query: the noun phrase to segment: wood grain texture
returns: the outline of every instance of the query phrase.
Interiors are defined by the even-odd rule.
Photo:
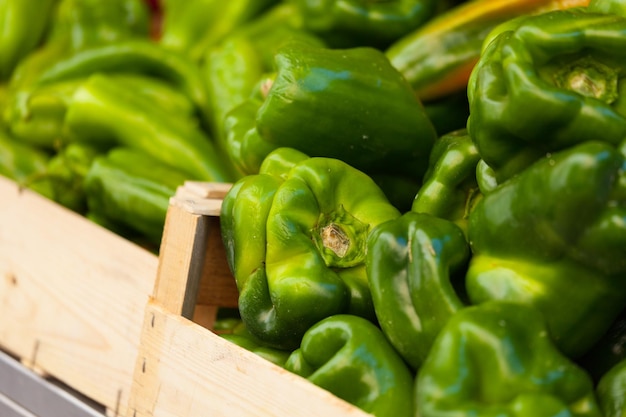
[[[0,347],[21,358],[22,362],[51,375],[120,415],[124,415],[132,381],[146,305],[153,291],[158,263],[157,256],[66,209],[34,193],[20,189],[12,182],[0,176]]]
[[[188,318],[194,317],[194,306],[198,305],[237,308],[238,292],[234,278],[228,267],[224,246],[222,242],[219,217],[222,200],[232,184],[193,182],[189,181],[179,188],[176,193],[170,200],[160,253],[159,277],[168,277],[157,282],[155,286],[155,297],[161,305],[173,312]]]
[[[285,370],[254,354],[228,342],[201,326],[181,316],[175,315],[155,303],[150,303],[147,309],[141,348],[135,372],[135,382],[129,405],[128,417],[259,417],[278,416],[301,417],[362,417],[371,416],[300,377]]]
[[[225,251],[221,241],[218,216],[223,194],[215,196],[208,191],[213,185],[185,184],[171,200],[165,227],[154,297],[147,307],[139,354],[135,368],[135,377],[128,407],[128,417],[182,417],[229,416],[256,417],[279,416],[302,417],[363,417],[369,415],[326,391],[252,353],[221,338],[211,331],[218,307],[237,307],[237,289],[225,259]]]

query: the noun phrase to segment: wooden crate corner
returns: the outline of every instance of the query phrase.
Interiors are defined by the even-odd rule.
[[[208,183],[186,183],[170,201],[161,248],[159,266],[153,296],[146,309],[141,337],[141,345],[135,366],[134,381],[129,401],[127,417],[160,417],[171,416],[184,417],[217,416],[364,417],[369,415],[326,391],[264,359],[225,340],[211,331],[216,312],[220,308],[237,306],[237,289],[227,264],[219,227],[219,217],[222,199],[231,185]]]
[[[123,416],[126,412],[146,306],[152,293],[158,265],[158,256],[87,220],[83,217],[31,191],[23,189],[8,179],[0,176],[0,349],[21,360],[24,366],[57,380],[105,407],[110,415]]]

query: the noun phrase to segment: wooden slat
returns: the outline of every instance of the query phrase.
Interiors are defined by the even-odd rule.
[[[128,417],[280,416],[301,417],[363,417],[369,415],[324,390],[252,353],[225,340],[210,331],[219,307],[237,307],[237,290],[227,265],[219,227],[219,210],[222,197],[213,198],[202,184],[185,184],[171,200],[161,248],[160,265],[155,286],[155,295],[147,307],[140,350],[135,368],[135,378],[128,408]],[[195,322],[187,319],[193,315]]]
[[[101,404],[124,415],[132,380],[146,305],[153,291],[158,263],[157,256],[61,207],[32,192],[20,190],[13,182],[0,177],[0,347],[60,380]]]
[[[208,229],[206,233],[207,244],[203,266],[201,273],[199,291],[197,303],[203,305],[215,305],[215,306],[236,308],[238,304],[238,290],[234,279],[227,263],[225,249],[221,237],[221,233],[219,217],[211,216],[207,216],[206,220]]]
[[[213,417],[228,416],[262,417],[273,416],[308,417],[365,417],[369,415],[303,379],[223,339],[201,326],[174,314],[155,303],[150,303],[147,309],[141,348],[138,358],[128,417]]]
[[[194,309],[196,305],[231,307],[237,307],[238,291],[227,264],[225,251],[221,238],[219,218],[222,198],[230,188],[230,184],[188,182],[177,190],[176,195],[171,198],[167,214],[160,254],[160,261],[157,280],[155,284],[154,298],[161,305],[173,313],[189,318],[194,317]]]
[[[193,316],[207,243],[207,217],[197,214],[190,213],[183,207],[170,203],[167,213],[163,236],[160,250],[158,271],[154,289],[154,299],[170,312],[189,318]]]

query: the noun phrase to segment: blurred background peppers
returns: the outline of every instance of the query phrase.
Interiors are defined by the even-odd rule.
[[[234,184],[223,205],[222,230],[228,261],[241,293],[236,327],[214,330],[233,342],[295,372],[376,416],[418,415],[624,416],[626,392],[623,375],[626,253],[626,143],[622,93],[626,2],[617,0],[466,0],[427,1],[187,0],[59,0],[38,2],[38,15],[24,16],[30,1],[0,0],[0,154],[0,173],[125,237],[157,251],[170,196],[185,180],[218,181]]]
[[[0,3],[0,38],[0,80],[4,81],[9,78],[15,68],[24,57],[37,47],[49,28],[51,13],[57,0],[5,0]],[[34,9],[38,12],[33,13]]]
[[[142,0],[114,0],[103,2],[99,0],[57,0],[54,7],[47,15],[49,22],[49,27],[40,43],[18,63],[11,75],[9,82],[11,89],[18,89],[27,86],[35,80],[41,72],[63,57],[67,57],[80,50],[101,45],[113,44],[124,39],[147,37],[150,32],[150,13],[147,4]],[[26,4],[27,2],[14,1],[14,3]],[[37,10],[42,11],[38,6]]]
[[[333,47],[342,48],[358,46],[373,46],[381,49],[393,41],[419,27],[431,18],[438,10],[437,0],[396,0],[380,2],[371,2],[359,0],[316,1],[306,0],[290,0],[296,6],[303,17],[303,24],[305,28],[319,35]]]
[[[452,7],[396,40],[384,50],[393,66],[401,72],[422,100],[431,101],[445,97],[459,91],[465,91],[470,73],[481,55],[482,46],[490,32],[498,25],[516,17],[545,12],[551,10],[588,5],[589,0],[560,1],[556,0],[469,0]]]

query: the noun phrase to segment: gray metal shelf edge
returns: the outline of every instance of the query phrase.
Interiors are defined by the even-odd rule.
[[[44,378],[23,366],[18,360],[0,350],[0,416],[5,417],[105,417],[105,412],[104,408],[88,399],[82,397],[77,393],[57,382]]]

